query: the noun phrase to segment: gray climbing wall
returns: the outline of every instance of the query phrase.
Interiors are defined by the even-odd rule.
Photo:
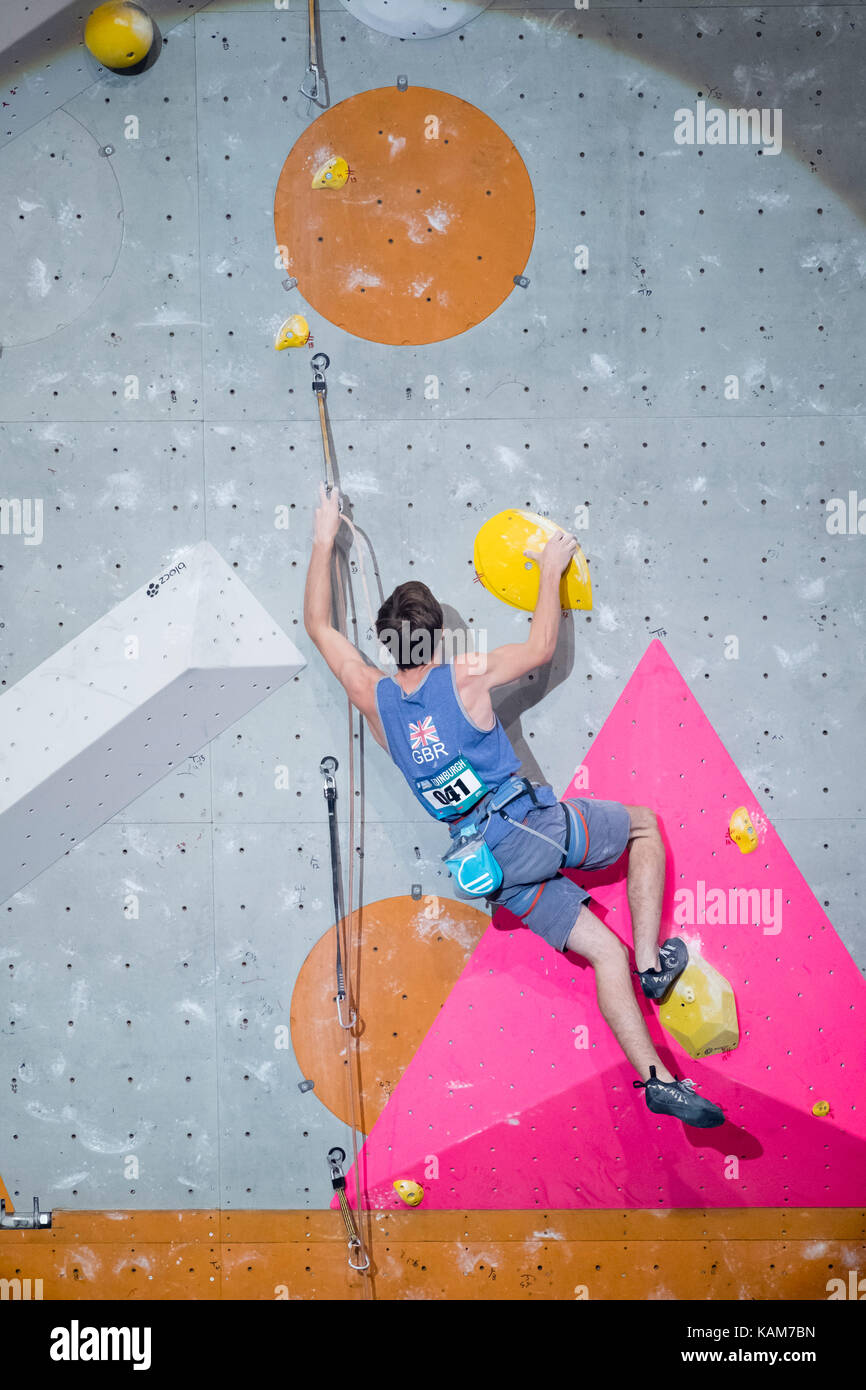
[[[522,638],[528,621],[473,583],[472,540],[483,518],[509,505],[528,506],[569,525],[586,503],[595,610],[568,618],[553,668],[505,695],[499,709],[531,773],[563,789],[657,630],[861,968],[866,966],[862,905],[864,610],[864,368],[863,12],[860,6],[613,6],[592,13],[550,4],[494,5],[446,37],[404,43],[360,23],[336,0],[321,5],[322,48],[332,101],[397,79],[453,92],[484,109],[516,143],[532,178],[538,218],[528,277],[493,316],[460,337],[415,350],[356,340],[309,313],[316,347],[331,355],[329,403],[341,484],[375,547],[385,587],[419,577],[492,645]],[[5,691],[127,595],[184,544],[207,538],[309,660],[305,671],[0,906],[0,1173],[20,1205],[95,1208],[324,1207],[331,1197],[323,1153],[348,1135],[301,1082],[293,1052],[274,1046],[303,958],[332,922],[319,759],[330,751],[345,761],[345,703],[300,625],[303,583],[321,454],[307,352],[273,353],[276,326],[306,306],[275,263],[273,189],[289,149],[315,115],[300,96],[306,6],[221,2],[179,22],[186,6],[155,6],[166,42],[154,67],[134,80],[108,75],[63,34],[4,58],[0,128],[0,214],[6,251],[0,276],[0,686]],[[365,892],[368,899],[439,888],[440,832],[417,811],[382,752],[367,740]],[[675,143],[676,112],[698,103],[783,110],[783,150]],[[845,503],[844,535],[827,528]]]

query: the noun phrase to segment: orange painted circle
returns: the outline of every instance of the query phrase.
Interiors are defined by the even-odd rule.
[[[335,928],[331,928],[310,951],[297,977],[290,1008],[291,1041],[303,1076],[315,1082],[314,1094],[341,1121],[350,1124],[348,1077],[352,1066],[361,1100],[360,1130],[368,1133],[445,1001],[491,918],[469,904],[431,896],[415,900],[407,896],[381,900],[362,908],[360,930],[353,928],[354,948],[349,955],[344,946],[344,972],[355,980],[358,1018],[354,1034],[344,1032],[337,1020],[335,974]]]
[[[483,321],[505,300],[528,261],[534,237],[535,207],[531,182],[521,156],[500,127],[474,105],[435,89],[386,87],[353,95],[319,117],[297,141],[281,170],[275,197],[275,230],[288,272],[298,279],[300,291],[311,306],[332,323],[361,338],[391,345],[419,345],[452,337]],[[325,162],[340,155],[347,160],[351,176],[342,189],[311,189],[313,176]]]

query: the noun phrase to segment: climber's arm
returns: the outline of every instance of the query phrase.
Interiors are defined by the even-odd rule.
[[[320,504],[314,517],[314,537],[304,596],[304,625],[307,633],[331,671],[343,687],[352,703],[366,718],[375,739],[384,747],[386,743],[378,713],[375,690],[382,673],[368,662],[353,644],[333,625],[331,576],[334,545],[340,525],[339,492],[334,488],[328,498],[322,485],[320,489]]]
[[[509,683],[552,660],[556,648],[561,620],[560,593],[560,580],[577,547],[576,538],[558,531],[547,543],[541,553],[526,551],[527,555],[538,563],[540,571],[539,593],[526,642],[507,644],[475,657],[475,673],[484,688],[489,690]]]

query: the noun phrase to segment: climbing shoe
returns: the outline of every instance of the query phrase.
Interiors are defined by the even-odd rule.
[[[633,1082],[633,1087],[645,1089],[647,1106],[653,1113],[671,1115],[694,1127],[711,1128],[723,1124],[725,1119],[722,1109],[712,1102],[696,1094],[693,1081],[689,1079],[677,1079],[669,1083],[662,1082],[656,1076],[655,1066],[650,1066],[650,1080]]]
[[[645,996],[655,1000],[660,999],[684,970],[689,960],[688,950],[684,942],[678,938],[671,938],[660,947],[659,954],[661,965],[660,970],[649,970],[638,973]]]

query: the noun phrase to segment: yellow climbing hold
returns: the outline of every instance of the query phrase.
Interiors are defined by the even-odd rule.
[[[731,839],[744,854],[752,852],[758,846],[758,836],[746,807],[742,805],[732,813],[729,824],[729,832]]]
[[[525,611],[533,611],[537,603],[540,574],[538,564],[524,555],[525,550],[540,551],[559,528],[553,522],[530,511],[519,509],[510,509],[497,514],[483,524],[476,536],[474,547],[474,566],[479,579],[488,591],[512,606]],[[560,585],[560,604],[562,609],[592,609],[591,582],[586,558],[579,546],[562,577]]]
[[[310,333],[309,325],[302,315],[295,314],[286,320],[279,329],[274,345],[276,350],[282,350],[288,348],[304,346],[309,339]]]
[[[412,1180],[404,1179],[397,1179],[392,1185],[405,1204],[411,1207],[417,1207],[421,1202],[424,1195],[424,1190],[422,1186]]]
[[[95,7],[85,25],[84,42],[90,52],[102,65],[110,69],[119,70],[135,66],[144,60],[151,48],[154,38],[153,22],[144,9],[129,0],[113,0]]]
[[[312,180],[312,189],[319,189],[324,188],[337,189],[341,188],[346,184],[349,174],[349,167],[347,161],[341,157],[334,157],[321,166]]]
[[[691,1057],[696,1058],[733,1050],[740,1042],[734,994],[729,982],[691,947],[689,963],[661,1004],[659,1015],[661,1023]]]
[[[819,1101],[814,1104],[812,1108],[812,1113],[817,1117],[822,1117],[827,1116],[830,1112],[830,1104],[826,1101]]]

